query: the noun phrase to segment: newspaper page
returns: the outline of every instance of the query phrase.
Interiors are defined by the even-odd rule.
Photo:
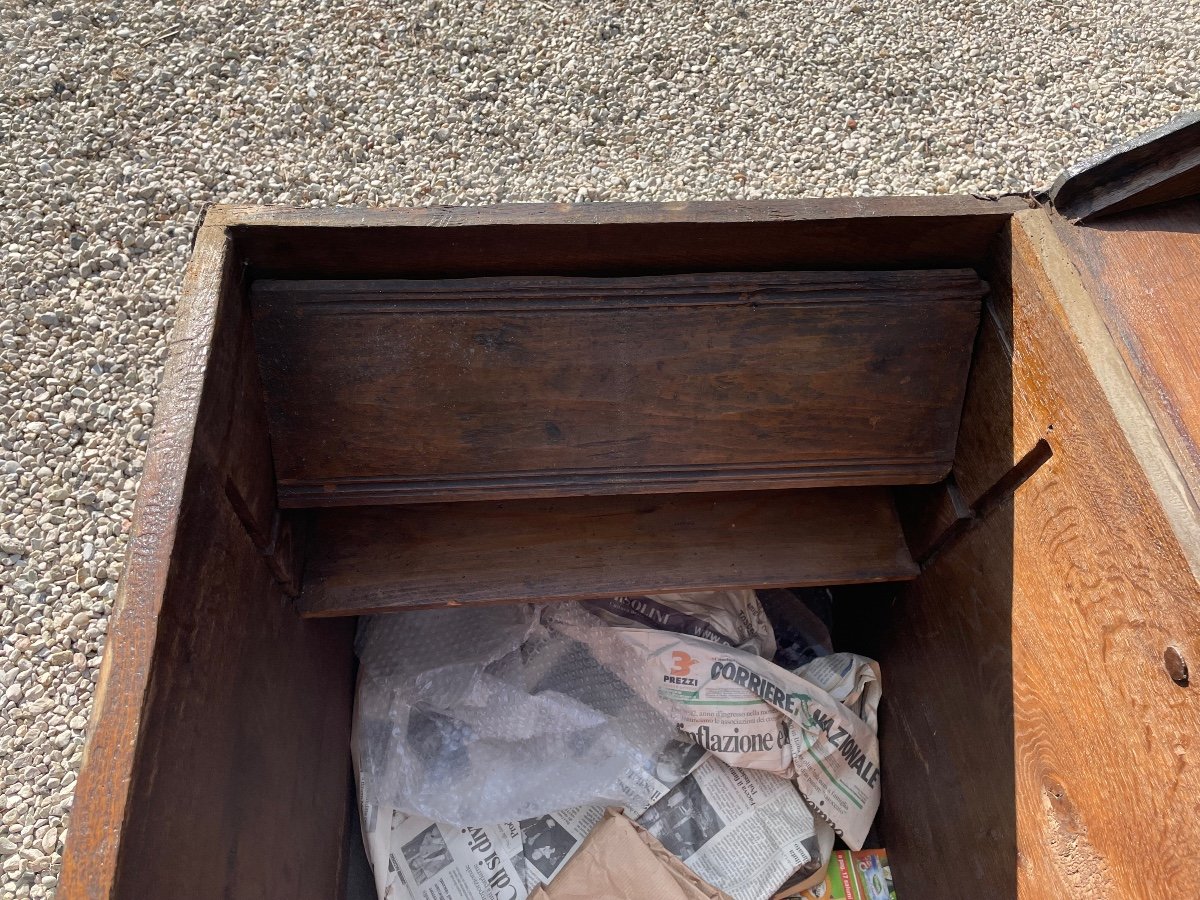
[[[601,819],[606,809],[606,805],[586,805],[520,821],[524,849],[526,885],[530,891],[538,884],[547,884],[562,868]],[[669,743],[643,770],[629,772],[621,779],[620,787],[626,798],[624,809],[628,816],[635,819],[667,794],[702,764],[708,753],[692,741],[680,740]]]
[[[381,848],[378,840],[374,841],[374,847],[368,848],[368,855],[377,849],[381,849],[381,855],[369,856],[380,900],[413,900],[416,896],[410,888],[397,861],[396,850],[392,845],[393,832],[399,831],[409,816],[401,811],[387,807],[378,807],[381,813],[383,839]]]
[[[380,900],[525,900],[528,894],[525,884],[521,832],[517,823],[465,828],[436,823],[424,818],[396,813],[391,826],[386,869],[395,876],[385,876],[385,891]],[[372,860],[377,872],[377,886],[380,862]]]
[[[520,821],[520,831],[523,848],[525,884],[527,890],[549,883],[573,855],[603,816],[606,806],[590,806],[577,807]]]
[[[523,900],[528,889],[550,882],[604,815],[605,805],[581,806],[521,821],[480,829],[464,829],[409,815],[371,801],[365,778],[360,778],[360,816],[367,853],[379,900]],[[708,752],[689,740],[672,741],[641,770],[627,772],[618,785],[626,798],[626,812],[634,818],[663,797],[705,759]],[[468,870],[472,864],[484,866],[485,880],[447,868],[444,876],[435,863],[453,858],[451,865]],[[521,890],[513,894],[503,873],[518,877]],[[506,868],[499,864],[507,858],[513,864]],[[489,844],[496,854],[494,860],[488,850]]]
[[[878,731],[878,707],[882,691],[879,666],[875,661],[852,653],[840,652],[815,659],[795,670],[797,674],[819,686],[837,700],[848,707],[874,731]]]
[[[769,659],[777,652],[774,630],[755,591],[751,590],[724,591],[623,596],[587,601],[583,605],[605,621],[615,625],[639,626],[661,631],[686,634],[745,650]]]
[[[684,781],[636,821],[705,881],[729,894],[735,900],[759,900],[768,897],[799,869],[812,869],[814,874],[822,871],[833,842],[832,831],[813,816],[792,782],[776,775],[750,769],[736,769],[711,756]]]
[[[672,740],[666,745],[640,769],[630,769],[618,780],[618,788],[623,798],[622,806],[630,817],[635,818],[665,795],[697,767],[707,754],[707,750],[690,740]]]
[[[358,782],[360,827],[364,842],[368,864],[371,870],[378,900],[412,900],[412,896],[399,873],[390,863],[392,827],[407,817],[398,811],[378,804],[372,795],[367,777],[360,773]]]
[[[621,627],[613,628],[641,651],[656,680],[659,699],[671,704],[682,732],[731,766],[753,768],[793,779],[814,808],[825,816],[853,849],[860,849],[879,805],[880,789],[878,740],[873,728],[818,684],[752,654],[687,635]]]

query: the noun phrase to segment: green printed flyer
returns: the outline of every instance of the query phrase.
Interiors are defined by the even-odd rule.
[[[777,895],[780,900],[866,900],[897,900],[886,850],[865,850],[859,851],[839,850],[834,852],[824,882],[799,893]]]

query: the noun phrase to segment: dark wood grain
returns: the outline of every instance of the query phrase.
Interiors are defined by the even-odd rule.
[[[911,578],[917,573],[904,541],[890,495],[885,489],[849,489],[622,497],[599,497],[336,510],[315,512],[312,547],[300,606],[306,615],[342,615],[465,604],[572,599],[635,593],[870,582]]]
[[[1017,844],[1014,765],[1011,596],[1013,519],[1006,507],[964,534],[951,548],[935,556],[916,581],[904,589],[895,605],[872,604],[866,627],[881,630],[879,657],[886,687],[880,718],[883,792],[880,816],[898,895],[933,900],[958,900],[965,896],[1005,898],[1084,896],[1033,890],[1026,895],[1017,894]],[[1030,846],[1027,851],[1038,856],[1049,850]],[[947,859],[963,860],[962,865],[944,865]]]
[[[206,226],[198,236],[171,345],[157,421],[135,510],[129,553],[109,633],[57,896],[71,900],[131,900],[148,897],[233,898],[326,898],[337,888],[337,824],[344,820],[346,761],[353,687],[352,630],[347,623],[304,623],[277,585],[265,551],[281,547],[276,519],[271,463],[240,263],[223,228]]]
[[[354,691],[353,620],[309,622],[299,617],[216,485],[190,479],[178,532],[181,542],[173,558],[152,667],[153,679],[146,705],[113,897],[244,898],[328,898],[335,895],[343,866],[341,831],[347,819],[348,752]]]
[[[1010,215],[1030,205],[1024,198],[1010,197],[992,201],[963,196],[664,203],[529,204],[460,208],[310,210],[267,207],[219,206],[210,211],[208,221],[228,225],[254,277],[323,278],[448,278],[493,275],[551,274],[604,276],[705,271],[804,269],[978,267],[986,262],[990,241]]]
[[[970,524],[974,514],[952,476],[934,485],[898,487],[895,492],[896,504],[910,552],[917,563],[922,564],[948,542],[952,540]]]
[[[1064,172],[1050,189],[1050,197],[1057,211],[1072,222],[1086,222],[1153,205],[1200,195],[1200,112],[1189,112],[1162,126],[1083,161]]]
[[[255,282],[253,300],[282,505],[305,506],[561,495],[928,482],[943,477],[950,465],[983,282],[970,270],[911,272],[717,274],[623,279],[529,278],[424,282]]]

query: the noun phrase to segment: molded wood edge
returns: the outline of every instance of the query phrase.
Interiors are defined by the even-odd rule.
[[[648,309],[662,307],[795,305],[831,304],[841,308],[927,301],[972,302],[986,296],[987,286],[974,269],[958,268],[921,271],[725,272],[620,278],[545,276],[426,279],[338,280],[296,280],[258,279],[253,286],[255,317],[260,319],[275,315],[350,315],[366,312],[454,312],[458,313],[493,312]]]
[[[612,278],[533,276],[431,281],[258,281],[250,291],[282,504],[293,507],[369,502],[428,502],[583,494],[641,493],[932,482],[950,469],[970,351],[986,286],[972,269],[911,271],[727,272]]]
[[[664,492],[681,493],[838,487],[932,484],[947,476],[952,462],[949,456],[942,459],[916,462],[885,459],[838,463],[797,464],[791,467],[693,467],[679,470],[627,468],[580,473],[555,471],[452,477],[374,477],[334,479],[281,479],[278,486],[278,503],[284,509],[326,508],[350,506],[512,500],[525,498],[598,495],[651,495]]]

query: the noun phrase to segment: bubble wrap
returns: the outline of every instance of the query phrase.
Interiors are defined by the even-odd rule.
[[[665,708],[656,707],[648,668],[632,647],[577,604],[563,603],[544,606],[514,605],[422,611],[362,618],[358,638],[360,669],[353,747],[364,784],[370,785],[376,802],[437,821],[462,826],[524,819],[583,804],[623,803],[622,776],[645,768],[678,733]]]

